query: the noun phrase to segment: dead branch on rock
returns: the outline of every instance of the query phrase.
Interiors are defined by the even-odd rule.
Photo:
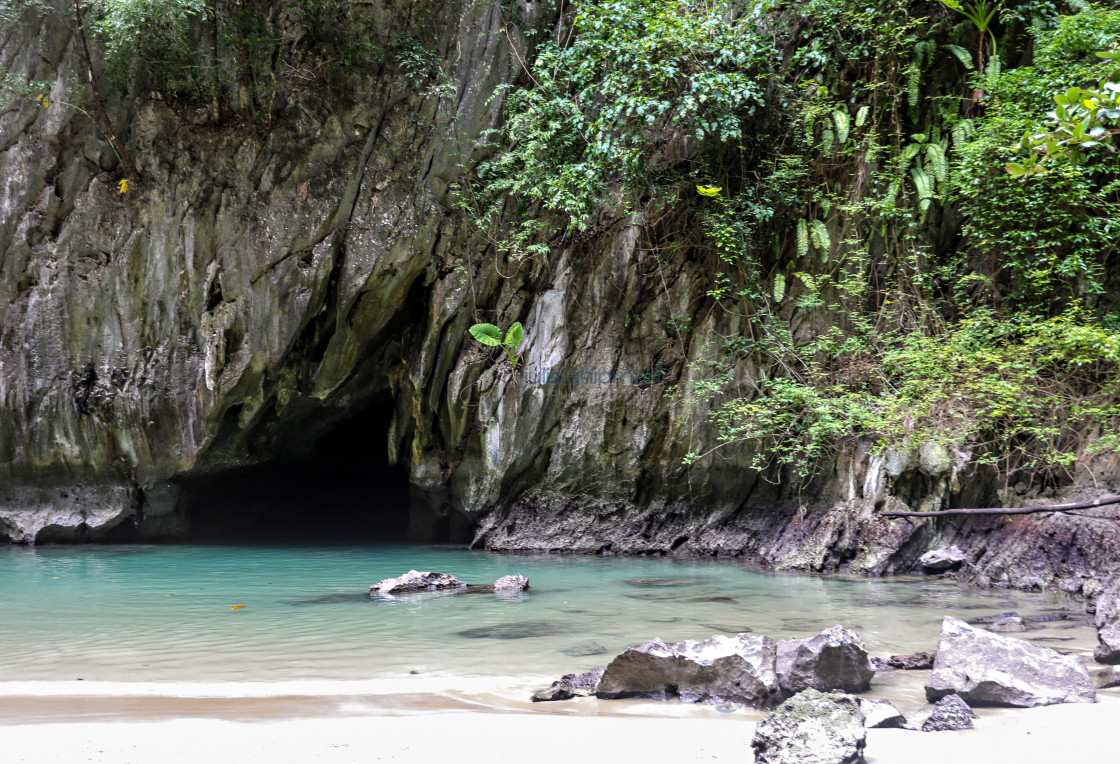
[[[1064,512],[1068,511],[1094,508],[1111,505],[1120,504],[1120,495],[1113,495],[1100,498],[1095,500],[1061,505],[1044,505],[1016,508],[1003,507],[991,508],[964,508],[925,512],[919,511],[890,511],[879,513],[884,517],[932,517],[954,515],[1011,515],[1030,514],[1048,512]],[[1104,518],[1100,516],[1085,516],[1097,519],[1113,519],[1120,520],[1120,518]]]

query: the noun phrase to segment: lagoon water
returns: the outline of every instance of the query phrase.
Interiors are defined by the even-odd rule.
[[[408,546],[183,546],[85,546],[0,549],[0,681],[93,680],[116,682],[188,682],[395,679],[418,673],[430,678],[554,676],[603,663],[625,647],[656,636],[669,641],[750,630],[776,638],[807,636],[840,622],[861,635],[873,656],[935,648],[941,619],[946,613],[968,618],[1009,610],[1030,614],[1066,607],[1079,614],[1080,605],[1060,595],[963,589],[949,581],[784,575],[759,572],[734,561],[648,558],[501,555],[460,549]],[[411,569],[447,571],[470,583],[488,583],[509,572],[529,576],[532,589],[522,596],[413,594],[371,602],[369,585]],[[1091,649],[1092,629],[1059,621],[1022,636],[1057,648]]]

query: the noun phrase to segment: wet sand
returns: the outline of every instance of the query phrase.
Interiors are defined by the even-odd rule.
[[[584,699],[564,703],[536,704],[511,700],[499,705],[488,692],[338,695],[328,693],[238,697],[229,686],[224,697],[73,694],[0,694],[0,761],[42,764],[85,762],[184,764],[202,762],[468,762],[675,761],[751,761],[750,739],[762,714],[740,710],[725,714],[715,708],[682,704]],[[1120,716],[1120,691],[1102,691],[1097,705],[1075,704],[1034,709],[978,709],[977,729],[963,732],[925,733],[896,730],[869,730],[867,756],[869,764],[913,764],[955,762],[1102,762],[1115,760],[1114,728]],[[911,713],[919,725],[925,713]]]

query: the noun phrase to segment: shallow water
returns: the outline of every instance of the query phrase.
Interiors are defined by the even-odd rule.
[[[657,636],[669,641],[750,630],[776,638],[808,636],[839,622],[860,633],[873,656],[934,649],[942,617],[950,613],[967,619],[1011,609],[1027,615],[1065,607],[1080,615],[1078,604],[1060,595],[961,589],[951,582],[922,579],[873,579],[767,574],[731,561],[643,558],[499,555],[476,551],[410,546],[345,547],[251,546],[86,546],[0,549],[0,680],[98,680],[135,682],[252,680],[395,679],[417,672],[427,678],[518,677],[552,676],[601,664],[626,646]],[[370,601],[368,585],[411,569],[447,571],[470,583],[486,583],[514,571],[530,577],[532,590],[521,596],[413,594],[388,601]],[[1082,623],[1055,622],[1019,636],[1061,649],[1091,650],[1093,631]]]

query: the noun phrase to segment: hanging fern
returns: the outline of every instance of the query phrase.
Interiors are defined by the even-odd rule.
[[[838,142],[841,146],[846,143],[849,135],[850,122],[848,112],[837,110],[832,113],[833,119],[836,126],[836,134]]]
[[[974,69],[974,64],[971,53],[964,48],[957,45],[948,44],[943,46],[958,59],[966,68],[970,70]]]
[[[809,239],[808,224],[805,219],[800,219],[797,224],[797,250],[799,258],[803,259],[808,256],[809,248]]]
[[[786,286],[786,280],[783,274],[778,274],[774,277],[773,296],[776,302],[781,302],[785,296]]]

